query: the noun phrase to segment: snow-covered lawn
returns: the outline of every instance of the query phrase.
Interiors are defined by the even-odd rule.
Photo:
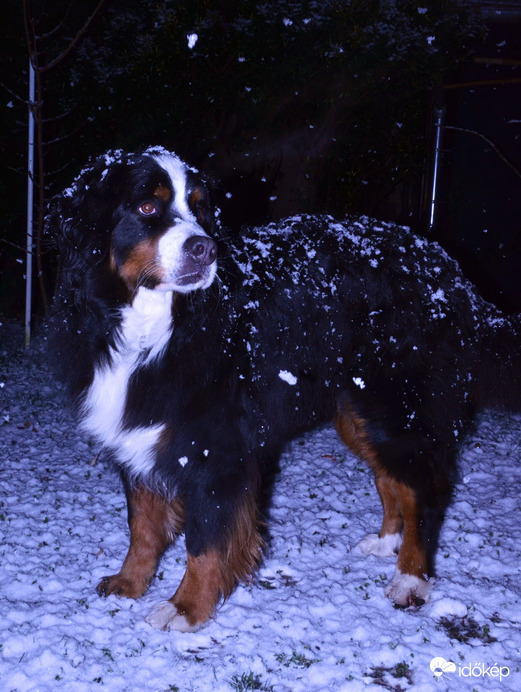
[[[206,628],[195,634],[153,631],[143,620],[155,603],[171,596],[184,572],[185,551],[182,539],[164,556],[157,576],[146,595],[138,601],[98,598],[94,588],[102,576],[118,571],[127,549],[126,503],[119,477],[110,464],[92,462],[98,450],[80,433],[43,358],[41,335],[27,355],[22,349],[23,331],[10,323],[0,326],[0,555],[0,691],[184,691],[267,690],[295,692],[377,690],[521,690],[521,544],[518,533],[521,522],[521,418],[490,412],[481,416],[476,429],[460,451],[460,477],[442,529],[436,560],[437,577],[430,602],[415,612],[394,609],[382,592],[395,567],[391,558],[366,557],[355,547],[366,533],[378,531],[382,513],[369,470],[343,447],[331,425],[294,442],[283,456],[273,498],[268,555],[255,583],[238,588]],[[455,664],[437,678],[431,671],[431,660],[440,657]]]

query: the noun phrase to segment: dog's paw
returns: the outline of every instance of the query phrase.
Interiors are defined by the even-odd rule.
[[[115,595],[121,597],[125,597],[134,599],[138,598],[144,594],[147,588],[146,582],[141,582],[137,583],[129,579],[123,577],[119,574],[103,577],[96,588],[98,595],[103,596]]]
[[[397,569],[392,579],[385,590],[385,594],[393,603],[397,607],[401,608],[414,607],[418,607],[422,605],[428,600],[430,591],[430,582],[416,576],[402,573]]]
[[[175,605],[170,601],[163,601],[156,605],[144,620],[153,628],[163,631],[195,632],[203,627],[205,623],[198,623],[191,625],[184,614],[179,613]]]
[[[376,534],[367,534],[356,546],[366,555],[373,555],[383,557],[390,557],[395,556],[398,552],[402,542],[402,536],[398,533],[393,534],[387,534],[381,538]]]

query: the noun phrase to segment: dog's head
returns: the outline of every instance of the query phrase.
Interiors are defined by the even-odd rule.
[[[198,175],[175,155],[161,148],[151,148],[140,154],[110,152],[94,160],[78,177],[70,188],[51,200],[47,228],[54,237],[60,253],[64,272],[72,281],[74,275],[95,268],[101,268],[120,277],[131,292],[141,286],[152,289],[185,293],[210,286],[216,274],[217,245],[209,235],[213,228],[213,214],[207,189]]]

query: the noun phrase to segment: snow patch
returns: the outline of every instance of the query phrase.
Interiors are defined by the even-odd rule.
[[[196,33],[192,33],[187,35],[188,48],[192,50],[195,46],[198,40],[198,36]]]
[[[466,605],[460,601],[450,598],[444,597],[431,604],[430,613],[431,617],[438,619],[447,616],[453,616],[461,618],[465,617],[468,613],[468,609]]]
[[[286,370],[281,370],[278,374],[279,378],[284,381],[288,384],[292,386],[296,385],[298,380],[297,377],[290,372]]]
[[[444,291],[440,288],[439,287],[431,296],[431,300],[434,302],[438,301],[445,302],[446,304],[447,300]]]

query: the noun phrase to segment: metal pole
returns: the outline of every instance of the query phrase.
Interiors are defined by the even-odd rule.
[[[434,157],[430,207],[429,224],[429,231],[433,230],[435,222],[438,200],[437,196],[439,176],[441,165],[442,136],[446,110],[444,106],[434,108],[435,118],[435,124],[434,122],[435,132]]]
[[[26,288],[25,311],[25,345],[27,349],[30,345],[31,335],[31,314],[32,286],[33,214],[34,182],[34,150],[35,146],[34,137],[34,114],[35,90],[35,75],[33,66],[31,61],[29,61],[29,112],[28,135],[28,169],[27,192],[27,223],[26,246]]]

